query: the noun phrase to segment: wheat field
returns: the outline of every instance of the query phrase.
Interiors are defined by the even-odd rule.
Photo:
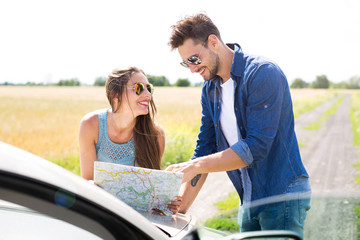
[[[78,140],[79,124],[82,117],[87,113],[97,109],[109,107],[104,87],[26,87],[2,86],[0,90],[0,140],[18,147],[52,161],[79,175],[79,157]],[[166,135],[166,146],[163,161],[163,166],[189,159],[194,149],[200,124],[201,110],[200,101],[201,87],[193,87],[178,88],[174,87],[155,87],[154,98],[158,112],[156,120],[164,128]],[[328,90],[310,90],[292,90],[292,97],[295,104],[306,100],[323,99],[330,94]]]

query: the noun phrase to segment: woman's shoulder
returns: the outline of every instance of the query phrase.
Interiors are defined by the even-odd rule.
[[[165,131],[164,130],[160,124],[155,122],[154,124],[160,135],[165,135]]]
[[[85,114],[81,120],[81,124],[82,126],[91,127],[98,126],[99,120],[99,115],[104,114],[109,110],[107,109],[99,109],[89,113]]]

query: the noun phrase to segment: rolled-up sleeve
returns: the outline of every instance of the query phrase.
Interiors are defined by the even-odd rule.
[[[232,148],[249,167],[253,162],[253,157],[251,152],[250,149],[245,141],[240,141],[231,146],[231,150]]]

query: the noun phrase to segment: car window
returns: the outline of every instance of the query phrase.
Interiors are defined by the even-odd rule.
[[[7,230],[5,231],[0,231],[0,239],[60,239],[84,239],[93,240],[102,239],[97,236],[78,227],[57,219],[44,215],[40,213],[19,205],[10,203],[6,201],[0,201],[0,224],[2,228]]]
[[[56,193],[61,192],[60,197],[64,200],[72,196],[71,193],[43,183],[35,181],[29,178],[25,179],[15,174],[0,171],[0,199],[5,201],[32,209],[32,213],[40,212],[42,217],[33,217],[33,219],[39,219],[44,223],[48,220],[42,220],[46,216],[51,219],[58,219],[63,221],[76,229],[77,228],[82,229],[86,232],[91,233],[103,239],[148,239],[148,236],[145,236],[142,231],[130,224],[125,220],[104,209],[93,203],[88,201],[80,196],[76,197],[76,202],[70,208],[66,205],[59,205],[60,201],[54,201],[54,198],[59,197]],[[35,226],[30,233],[37,234],[42,236],[43,232],[35,232]],[[95,239],[93,238],[84,238],[76,237],[73,239]],[[7,219],[0,218],[0,224]],[[41,228],[47,228],[46,224]],[[61,237],[62,232],[58,233]],[[16,208],[19,210],[25,208]],[[34,220],[29,223],[33,224]],[[63,237],[60,239],[68,239]],[[56,228],[61,230],[61,227]]]

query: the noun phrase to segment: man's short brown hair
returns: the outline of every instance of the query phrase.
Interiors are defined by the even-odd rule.
[[[178,21],[175,25],[171,26],[172,31],[168,45],[169,44],[172,50],[176,49],[183,44],[185,40],[190,39],[194,40],[195,44],[202,43],[206,40],[209,35],[213,34],[217,36],[221,42],[220,32],[210,18],[206,14],[200,13],[195,15],[186,17]]]

